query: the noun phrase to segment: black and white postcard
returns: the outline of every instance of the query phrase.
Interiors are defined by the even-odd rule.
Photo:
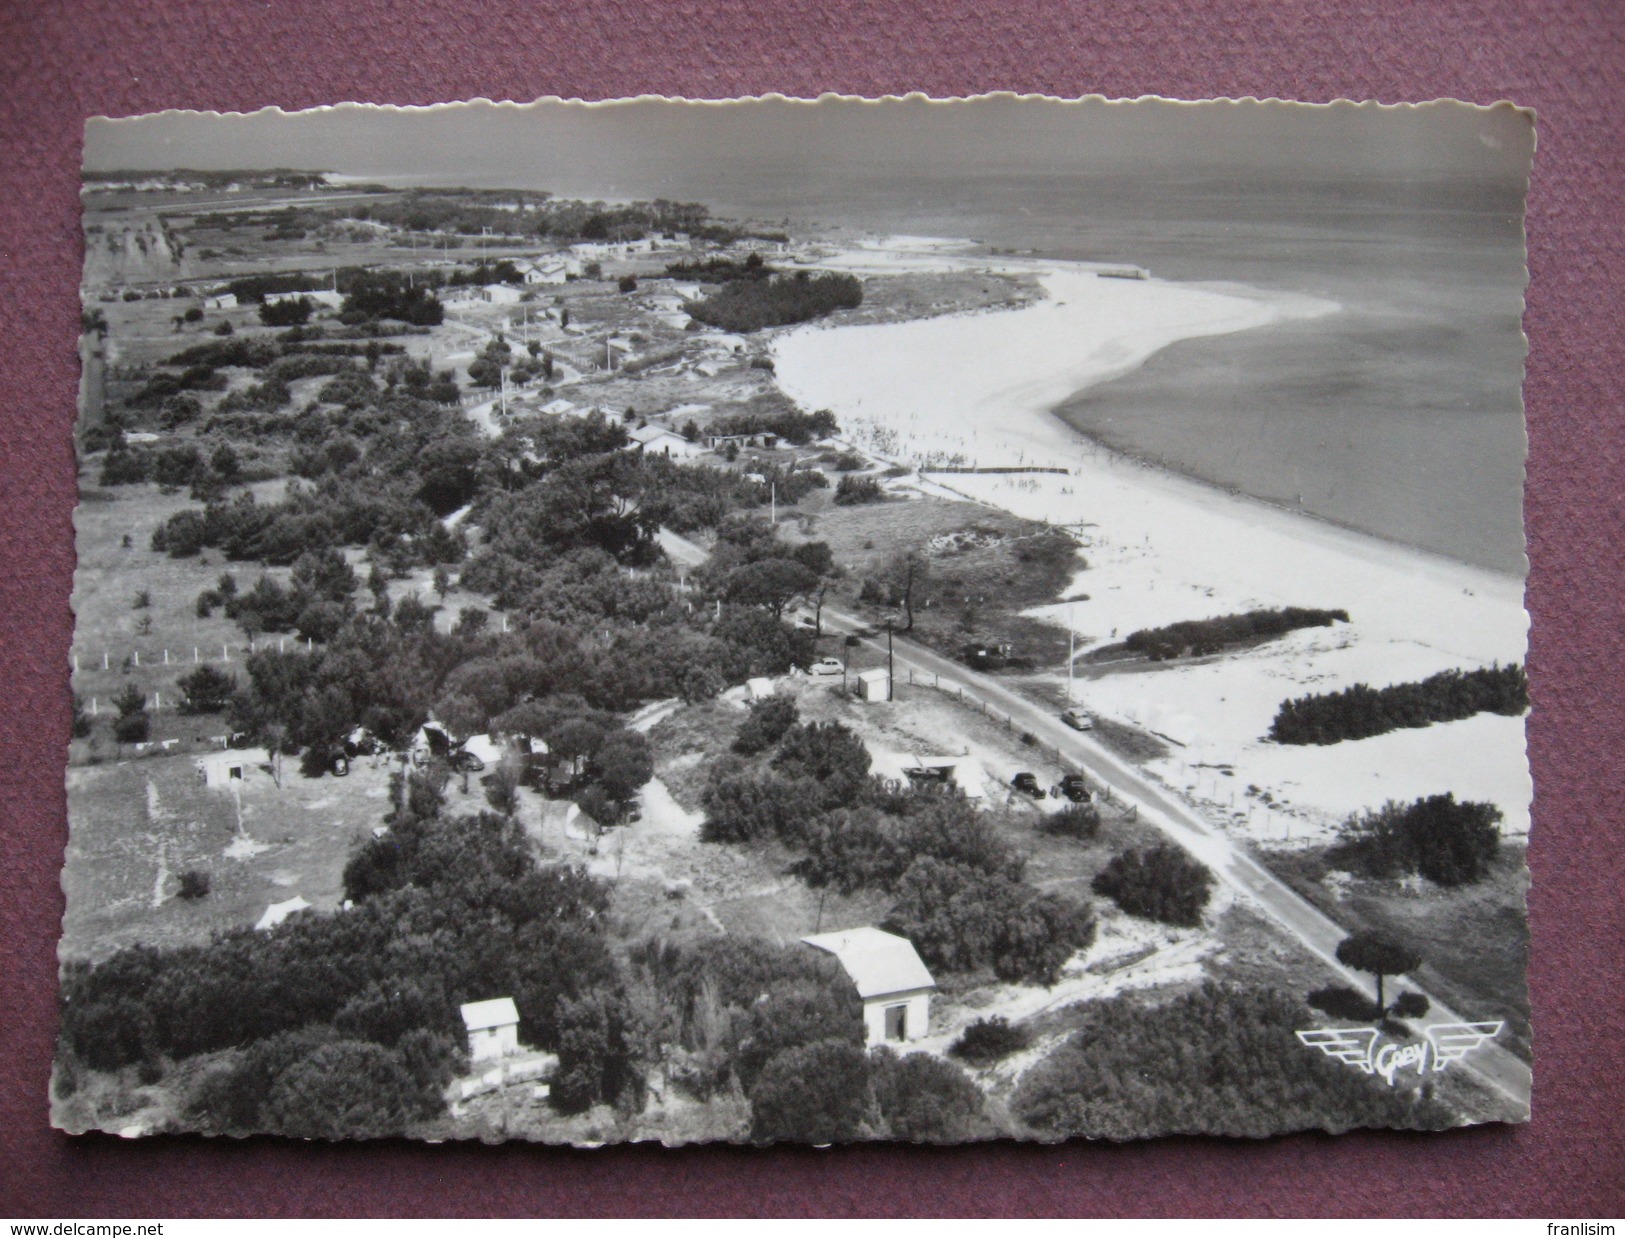
[[[68,1132],[667,1143],[1123,1139],[1526,1121],[1531,1089],[1525,854],[1532,791],[1525,750],[1523,213],[1534,121],[1513,105],[909,99],[563,102],[99,118],[86,127],[72,745],[54,1123]]]

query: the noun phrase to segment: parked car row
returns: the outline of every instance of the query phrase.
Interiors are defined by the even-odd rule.
[[[1084,803],[1090,801],[1091,793],[1087,779],[1083,774],[1075,772],[1066,773],[1059,782],[1046,791],[1035,774],[1029,771],[1022,771],[1013,776],[1010,783],[1013,790],[1035,800],[1050,798],[1064,798],[1076,803]]]

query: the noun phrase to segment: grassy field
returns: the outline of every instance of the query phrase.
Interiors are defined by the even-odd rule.
[[[250,770],[238,793],[206,788],[192,758],[166,755],[70,769],[69,774],[70,835],[63,881],[67,904],[60,950],[63,958],[100,958],[135,942],[163,946],[206,942],[215,931],[254,924],[269,905],[301,896],[319,910],[333,910],[342,900],[342,870],[352,848],[380,823],[388,807],[388,769],[358,762],[349,778],[302,779],[292,762],[284,762],[281,786],[262,767]],[[209,875],[209,894],[192,902],[178,898],[178,874],[194,868]]]
[[[230,570],[245,589],[265,570],[254,564],[229,564],[216,551],[177,561],[150,549],[151,532],[173,513],[194,505],[184,492],[166,495],[152,484],[96,489],[91,465],[86,469],[75,519],[78,560],[72,601],[76,619],[72,653],[78,664],[72,686],[89,710],[92,699],[98,703],[95,730],[90,740],[74,742],[73,761],[113,755],[111,698],[128,683],[146,692],[153,720],[152,740],[179,738],[184,749],[226,729],[221,716],[184,717],[174,712],[181,695],[175,683],[194,666],[194,657],[239,674],[249,643],[240,629],[219,611],[207,620],[196,615],[197,594],[214,587],[221,573]],[[265,573],[286,580],[286,569]],[[147,594],[148,605],[135,605],[141,593]],[[161,693],[163,709],[153,709]]]
[[[956,658],[967,643],[1012,645],[1016,657],[1034,666],[1064,666],[1068,645],[1064,631],[1021,614],[1024,609],[1056,601],[1085,562],[1081,557],[1057,563],[1020,560],[1022,541],[1044,532],[1044,527],[977,504],[933,497],[912,497],[883,503],[842,507],[833,504],[830,491],[816,491],[792,511],[781,511],[781,531],[788,541],[824,540],[845,572],[829,600],[865,611],[873,609],[858,600],[865,578],[884,576],[886,564],[902,551],[917,550],[928,556],[929,572],[916,591],[913,638]]]

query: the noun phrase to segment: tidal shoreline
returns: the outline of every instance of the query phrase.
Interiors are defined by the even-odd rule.
[[[876,272],[946,262],[1037,272],[1049,299],[1027,308],[880,325],[799,327],[774,341],[780,387],[808,407],[830,407],[854,442],[930,474],[932,464],[1065,466],[1068,473],[934,475],[923,486],[944,482],[962,497],[1074,530],[1088,562],[1063,601],[1030,613],[1076,632],[1082,649],[1109,643],[1138,628],[1291,604],[1349,610],[1353,623],[1304,632],[1219,663],[1089,684],[1090,707],[1177,739],[1182,750],[1152,770],[1246,832],[1279,837],[1281,819],[1299,841],[1333,829],[1344,816],[1393,798],[1444,792],[1497,804],[1511,834],[1527,829],[1530,792],[1521,718],[1480,719],[1314,749],[1287,750],[1261,739],[1279,702],[1301,694],[1414,680],[1444,669],[1522,661],[1528,636],[1521,578],[1371,535],[1120,454],[1078,434],[1055,410],[1087,387],[1130,373],[1176,341],[1207,338],[1217,347],[1238,342],[1251,330],[1338,313],[1340,306],[1307,296],[1228,287],[1222,292],[1157,281],[1100,279],[1086,265],[874,248],[832,262]],[[1237,786],[1268,788],[1278,809],[1233,821]],[[1233,778],[1202,780],[1201,769],[1233,769]]]

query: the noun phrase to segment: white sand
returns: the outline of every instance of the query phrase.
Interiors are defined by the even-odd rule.
[[[1110,643],[1139,628],[1274,605],[1346,608],[1353,623],[1304,633],[1214,663],[1079,683],[1079,696],[1093,709],[1156,729],[1187,746],[1153,770],[1184,786],[1191,761],[1235,766],[1233,779],[1203,778],[1196,796],[1229,820],[1231,791],[1254,784],[1295,806],[1295,837],[1326,829],[1358,807],[1445,790],[1498,804],[1510,833],[1527,831],[1530,788],[1520,719],[1480,718],[1324,748],[1287,748],[1259,742],[1280,700],[1363,681],[1379,687],[1446,669],[1523,660],[1527,630],[1521,581],[1343,529],[1134,462],[1086,441],[1049,411],[1084,386],[1124,374],[1173,341],[1245,330],[1289,318],[1338,312],[1334,304],[1294,295],[1103,278],[1079,265],[999,259],[999,267],[1039,273],[1049,299],[1030,307],[881,325],[801,328],[781,336],[774,347],[779,385],[806,408],[832,408],[850,437],[881,455],[908,463],[1060,466],[1065,475],[932,475],[932,481],[968,498],[1078,531],[1089,563],[1070,593],[1086,599],[1034,612],[1061,625],[1071,622],[1087,645]],[[868,270],[988,267],[990,262],[901,244],[841,256],[829,265]],[[1285,825],[1256,814],[1234,828],[1281,837]]]

